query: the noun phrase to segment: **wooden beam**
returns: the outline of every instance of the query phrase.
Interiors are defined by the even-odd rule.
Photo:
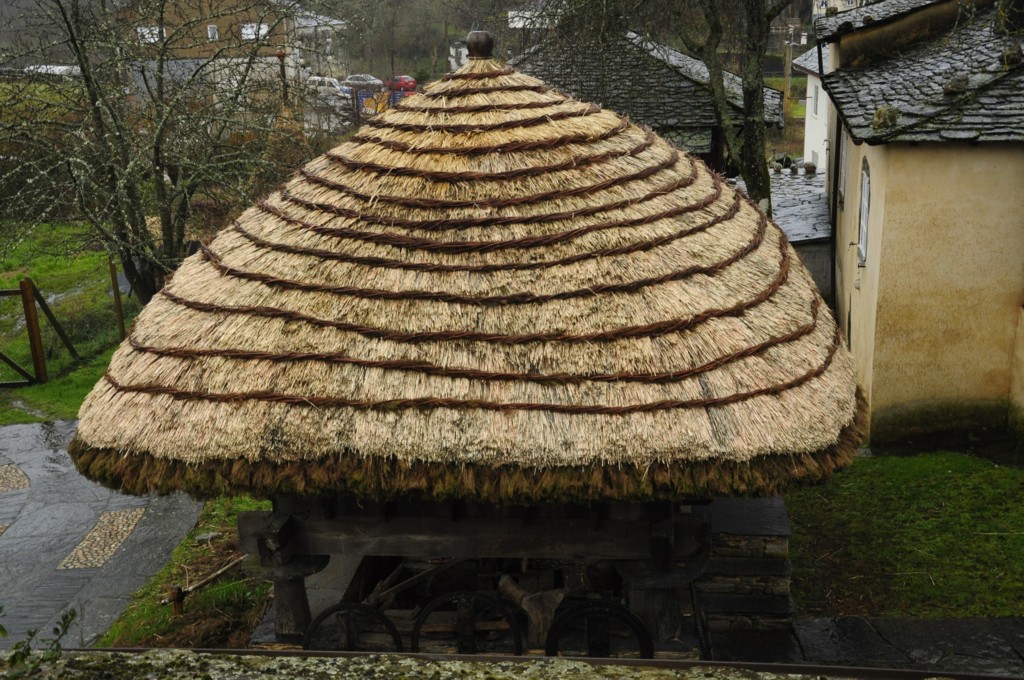
[[[36,382],[44,384],[47,380],[46,368],[37,312],[33,292],[34,284],[30,278],[25,278],[20,283],[20,288],[28,335]]]
[[[650,559],[650,527],[631,522],[610,520],[598,528],[593,522],[581,519],[540,519],[524,523],[522,519],[490,518],[466,518],[455,521],[439,517],[397,517],[389,519],[346,516],[327,520],[293,518],[291,546],[295,555],[320,555],[479,558],[528,556],[538,558],[569,559],[601,558],[606,559]],[[243,513],[238,522],[241,550],[255,554],[259,549],[257,533],[266,523],[269,513]],[[689,528],[680,523],[675,530],[685,535]],[[675,541],[680,546],[688,545],[688,540]]]
[[[122,341],[126,336],[126,330],[124,320],[122,301],[120,292],[116,266],[112,257],[108,257],[109,268],[112,288],[113,293],[114,309],[119,330],[119,336]]]
[[[33,285],[32,289],[34,297],[54,330],[71,354],[77,361],[81,361],[81,359],[63,328],[49,307],[38,288]]]
[[[275,512],[271,514],[257,532],[257,549],[262,566],[284,566],[289,564],[295,552],[294,547],[295,521],[292,515]]]
[[[34,380],[33,376],[25,370],[12,359],[2,352],[0,352],[0,361],[6,364],[10,367],[27,381],[27,384],[31,384]],[[21,381],[17,381],[18,386],[21,386]],[[4,385],[8,387],[12,385]]]

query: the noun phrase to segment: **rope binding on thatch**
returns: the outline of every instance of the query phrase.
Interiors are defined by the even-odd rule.
[[[406,493],[500,502],[665,498],[776,491],[790,481],[817,479],[850,461],[862,426],[851,360],[837,326],[783,234],[759,209],[697,159],[614,113],[580,103],[485,56],[487,43],[481,38],[471,63],[373,120],[348,141],[303,167],[285,186],[255,204],[190,258],[140,315],[134,329],[83,406],[72,454],[83,473],[129,492],[188,490],[193,493],[347,493],[383,499]]]

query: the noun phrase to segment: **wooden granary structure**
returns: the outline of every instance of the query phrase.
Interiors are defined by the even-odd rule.
[[[569,98],[490,58],[485,38],[473,35],[476,54],[467,65],[371,121],[348,141],[305,166],[285,186],[247,211],[182,266],[146,309],[85,403],[71,453],[83,474],[131,493],[186,491],[199,497],[242,492],[275,499],[275,512],[241,521],[242,542],[259,555],[277,584],[279,632],[300,634],[310,620],[301,581],[333,555],[631,560],[632,580],[656,590],[685,577],[685,556],[698,554],[702,529],[678,514],[679,506],[720,494],[766,494],[795,481],[820,479],[851,460],[858,444],[858,405],[852,363],[833,318],[783,234],[757,207],[697,160],[610,111]]]

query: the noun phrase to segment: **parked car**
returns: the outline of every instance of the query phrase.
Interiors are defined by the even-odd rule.
[[[330,77],[312,76],[307,79],[307,88],[314,90],[320,95],[326,98],[337,97],[351,97],[351,88],[343,85],[336,78]]]
[[[388,84],[390,90],[414,91],[417,86],[417,82],[415,78],[407,75],[398,75],[391,79]]]
[[[345,80],[341,82],[341,85],[356,89],[383,89],[384,85],[383,81],[369,74],[353,74],[348,76]]]

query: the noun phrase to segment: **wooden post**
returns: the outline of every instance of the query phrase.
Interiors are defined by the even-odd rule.
[[[119,287],[119,283],[117,275],[117,270],[112,257],[108,259],[113,294],[115,315],[117,320],[119,331],[119,336],[121,340],[125,340],[126,334],[122,303]]]
[[[44,384],[47,380],[45,360],[37,312],[33,294],[34,284],[30,278],[25,278],[20,283],[25,318],[36,381]]]
[[[311,621],[311,614],[305,586],[304,577],[299,576],[285,579],[274,579],[273,583],[276,633],[283,638],[301,638],[305,633]]]
[[[794,32],[794,27],[789,25],[785,44],[783,68],[784,68],[784,83],[782,101],[782,110],[784,118],[789,112],[789,105],[792,67],[792,52]]]

